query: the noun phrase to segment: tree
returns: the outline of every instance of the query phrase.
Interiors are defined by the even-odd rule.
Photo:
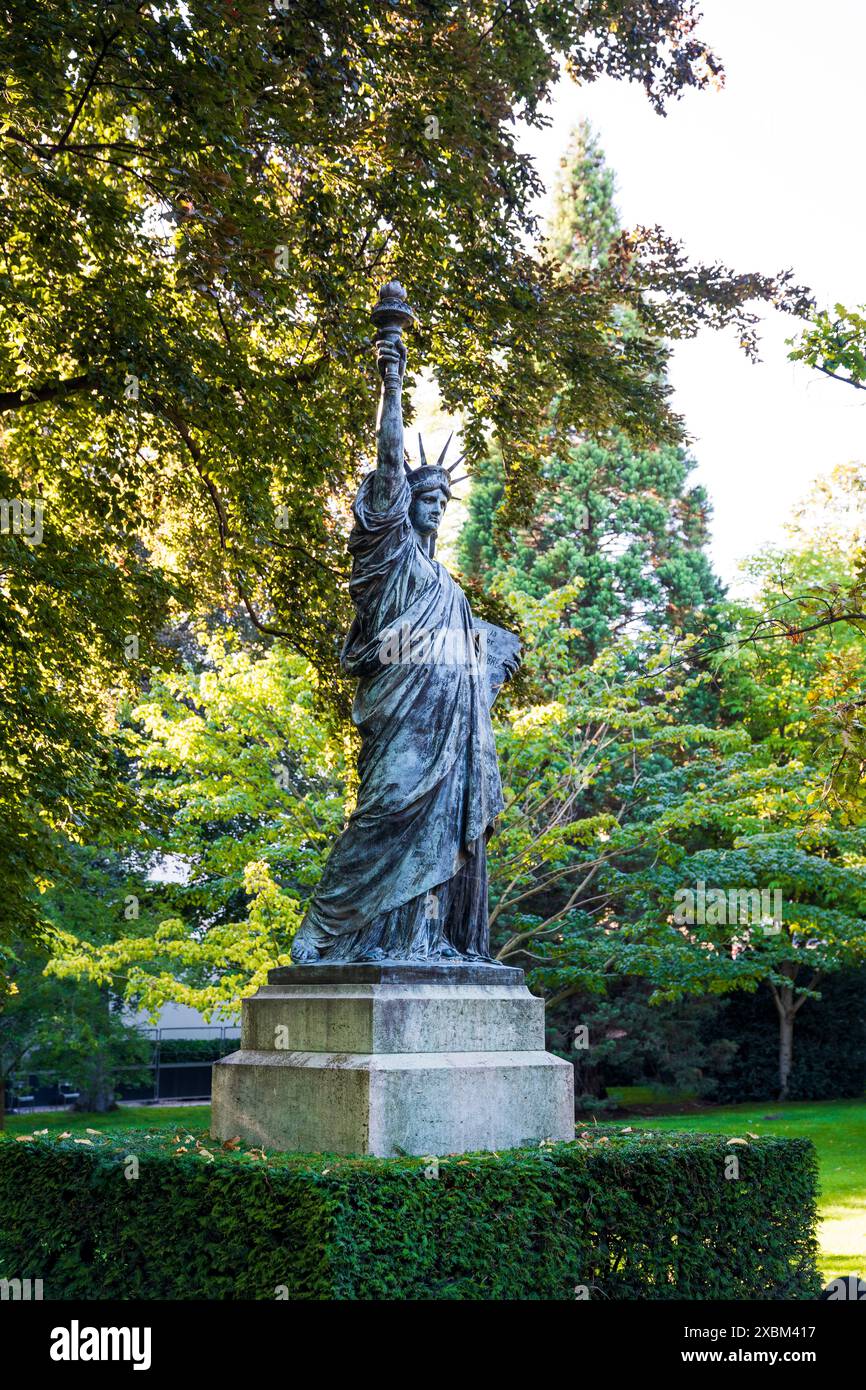
[[[736,647],[785,641],[796,643],[837,628],[849,637],[866,632],[866,558],[862,534],[845,526],[845,579],[819,577],[820,565],[814,565],[808,586],[794,593],[783,579],[770,603],[733,642]],[[802,361],[827,376],[857,389],[866,389],[866,312],[836,303],[834,311],[813,309],[810,322],[797,339],[789,339],[789,360]],[[837,702],[826,724],[840,751],[825,792],[843,799],[855,799],[866,765],[866,739],[862,717],[863,700],[849,697]],[[836,482],[847,472],[844,485],[852,495],[863,492],[862,478],[853,479],[849,470],[834,470]]]
[[[550,1015],[569,999],[605,996],[614,980],[644,981],[653,1005],[766,986],[778,1015],[779,1093],[788,1093],[795,1019],[825,977],[866,960],[866,892],[862,803],[858,823],[821,801],[829,756],[810,717],[827,673],[819,657],[791,661],[787,650],[747,648],[716,673],[723,696],[714,726],[687,723],[690,684],[707,680],[706,674],[676,682],[667,651],[644,642],[637,662],[620,645],[607,648],[591,667],[577,667],[569,657],[572,633],[557,620],[569,591],[560,590],[539,601],[508,593],[534,638],[527,657],[529,687],[548,694],[527,708],[510,710],[501,732],[501,758],[508,802],[501,834],[491,844],[492,921],[500,957],[530,967],[534,984],[544,990]],[[684,895],[692,895],[690,912],[676,913]]]
[[[614,201],[615,177],[608,165],[599,141],[588,121],[584,120],[573,131],[569,147],[560,164],[560,171],[548,233],[550,250],[559,265],[586,268],[605,265],[621,228]]]
[[[67,913],[60,913],[51,973],[119,991],[130,1005],[156,1013],[169,999],[195,1007],[209,1017],[215,1011],[238,1014],[241,998],[266,981],[268,969],[289,962],[290,943],[334,838],[342,827],[351,748],[318,715],[313,668],[280,642],[250,650],[230,628],[201,633],[182,671],[162,677],[127,715],[124,738],[143,803],[150,811],[148,829],[120,854],[124,864],[150,864],[151,875],[136,886],[142,910],[126,922],[118,909],[124,895],[116,894],[113,930],[100,935]]]
[[[822,978],[866,961],[866,897],[863,872],[866,832],[841,831],[831,826],[806,827],[794,823],[763,833],[734,835],[732,845],[685,854],[676,867],[677,892],[685,885],[713,885],[701,922],[687,922],[690,952],[696,948],[709,958],[719,954],[743,964],[741,983],[751,990],[766,983],[778,1018],[778,1099],[787,1098],[793,1058],[795,1022],[804,1004],[817,996]],[[771,904],[776,894],[784,907],[784,918],[762,921],[761,896]],[[672,970],[670,980],[660,988],[659,1000],[682,995],[682,982]],[[715,967],[699,966],[710,990],[717,990]],[[695,978],[686,987],[698,992]]]
[[[122,1001],[105,991],[83,982],[53,979],[54,1011],[47,1021],[52,1029],[46,1028],[28,1064],[65,1082],[77,1092],[73,1107],[80,1112],[107,1113],[117,1108],[118,1092],[122,1097],[124,1088],[147,1084],[152,1079],[148,1069],[153,1057],[153,1042],[122,1017]]]
[[[51,957],[43,950],[34,950],[27,941],[17,944],[16,957],[10,969],[10,983],[14,987],[0,1012],[0,1124],[2,1128],[5,1093],[9,1080],[17,1074],[49,1074],[77,1090],[76,1109],[103,1112],[113,1109],[118,1082],[135,1081],[150,1058],[151,1045],[137,1030],[123,1020],[119,997],[86,982],[57,979],[45,971]]]
[[[845,825],[819,795],[824,770],[809,714],[821,667],[810,663],[786,668],[787,653],[749,649],[721,669],[722,717],[712,726],[689,719],[690,688],[710,679],[706,671],[681,680],[657,637],[610,644],[589,667],[572,660],[575,632],[560,620],[575,591],[567,586],[537,599],[507,591],[527,639],[524,703],[504,692],[498,705],[497,736],[506,802],[500,830],[490,845],[491,929],[498,958],[525,966],[547,1005],[551,1026],[566,1040],[586,1014],[575,1015],[569,1001],[601,1000],[630,981],[655,1005],[766,987],[779,1009],[780,1090],[789,1076],[794,1020],[826,976],[866,957],[865,831]],[[275,964],[288,963],[291,938],[347,805],[345,748],[317,718],[310,669],[278,643],[264,653],[243,653],[228,634],[204,641],[199,663],[157,683],[131,716],[129,752],[154,813],[155,838],[139,845],[138,858],[157,847],[187,868],[179,882],[140,885],[146,914],[120,926],[115,889],[113,929],[103,937],[68,927],[73,914],[63,911],[52,973],[123,994],[127,1002],[156,1011],[167,999],[232,1013]],[[681,895],[701,884],[726,908],[676,918]],[[782,922],[767,921],[762,892],[784,899]]]
[[[573,646],[576,660],[592,661],[604,645],[621,633],[635,634],[642,628],[679,627],[690,632],[705,630],[714,620],[723,593],[705,554],[710,507],[704,490],[687,484],[694,463],[680,446],[662,440],[640,447],[618,431],[599,438],[585,438],[559,425],[562,394],[554,399],[547,431],[557,434],[556,448],[544,464],[529,523],[511,534],[504,545],[493,524],[505,494],[506,475],[501,456],[494,451],[473,477],[468,518],[460,537],[460,563],[471,579],[493,581],[509,569],[509,583],[536,597],[576,580],[581,587],[569,617],[580,632]],[[562,274],[606,268],[621,229],[614,201],[614,179],[597,139],[586,121],[575,130],[557,182],[548,243]],[[645,331],[631,308],[624,304],[612,306],[608,332],[618,339],[639,337]]]
[[[670,446],[636,450],[621,434],[602,443],[586,440],[547,462],[531,525],[516,532],[504,556],[493,537],[493,519],[503,494],[501,467],[495,456],[476,472],[468,503],[469,514],[458,543],[461,565],[475,582],[495,583],[499,577],[535,598],[574,582],[578,587],[564,619],[575,627],[574,659],[591,662],[606,644],[621,635],[635,637],[643,630],[681,629],[685,633],[703,633],[718,623],[723,591],[705,552],[710,508],[703,489],[685,486],[694,463],[682,449]]]
[[[788,1097],[799,1100],[822,1100],[840,1098],[861,1098],[866,1084],[866,968],[862,967],[827,974],[819,984],[820,998],[810,999],[796,1017],[796,1041],[788,1086]],[[715,1034],[736,1039],[734,1056],[714,1075],[713,1097],[722,1103],[769,1099],[778,1094],[778,1048],[773,1039],[778,1036],[778,1019],[774,1005],[767,1000],[768,987],[760,986],[754,995],[739,993],[719,1002],[712,1022]]]
[[[795,1021],[824,978],[860,964],[866,954],[866,899],[863,895],[866,841],[862,788],[851,786],[848,795],[828,797],[846,749],[838,712],[862,686],[866,671],[866,644],[858,634],[829,625],[815,632],[811,641],[755,642],[729,646],[716,660],[720,720],[748,736],[748,754],[725,769],[683,769],[677,791],[693,796],[698,815],[689,817],[686,836],[672,828],[672,840],[682,848],[675,870],[680,884],[701,882],[722,895],[778,894],[784,905],[784,919],[772,924],[770,935],[752,913],[743,921],[738,913],[705,920],[695,938],[700,950],[736,952],[738,960],[755,966],[754,981],[765,983],[778,1017],[778,1071],[780,1096],[787,1095],[793,1056]],[[731,627],[747,632],[817,584],[837,585],[848,562],[845,543],[831,519],[849,514],[839,480],[818,487],[826,515],[808,505],[789,532],[788,549],[759,557],[749,568],[758,588],[751,602],[730,605]],[[650,917],[671,901],[675,880],[666,869],[648,912]],[[712,787],[712,807],[701,811],[701,790]],[[849,485],[855,482],[856,470],[840,470]]]
[[[791,520],[786,547],[755,558],[748,567],[756,589],[753,602],[730,606],[730,637],[713,637],[702,649],[709,660],[721,662],[726,668],[727,706],[755,726],[756,716],[764,719],[765,728],[775,720],[779,740],[797,739],[805,757],[819,758],[823,769],[822,796],[838,809],[843,821],[858,821],[862,814],[862,782],[866,759],[866,726],[863,719],[863,683],[866,676],[866,538],[861,517],[866,478],[862,465],[850,464],[835,467],[827,478],[819,480]]]
[[[159,641],[169,615],[240,604],[255,627],[284,637],[323,673],[338,704],[335,645],[345,620],[344,502],[369,444],[373,385],[367,316],[375,279],[403,276],[421,317],[412,368],[431,367],[448,408],[464,411],[470,460],[481,458],[491,431],[498,437],[507,481],[502,521],[526,508],[546,448],[537,422],[561,382],[560,429],[625,429],[639,442],[673,441],[679,433],[660,374],[660,337],[728,323],[753,346],[756,299],[799,312],[805,299],[789,280],[688,265],[680,248],[656,231],[620,238],[603,267],[562,276],[541,256],[530,206],[537,175],[514,144],[514,116],[542,125],[544,102],[562,65],[581,82],[604,74],[641,83],[657,110],[684,90],[720,80],[720,64],[696,35],[692,0],[597,0],[538,7],[306,0],[277,10],[258,0],[237,8],[202,0],[104,0],[87,6],[11,0],[1,40],[8,96],[0,136],[4,198],[0,214],[0,483],[7,509],[42,502],[45,532],[38,545],[4,515],[0,531],[6,657],[0,675],[0,738],[5,762],[15,747],[19,768],[9,773],[4,845],[9,867],[0,933],[39,926],[39,872],[56,873],[57,833],[83,841],[111,816],[134,822],[108,742],[117,690],[132,694],[144,671],[171,659]],[[625,303],[646,332],[626,336],[598,329]]]
[[[42,889],[70,866],[68,847],[102,831],[119,833],[135,819],[135,807],[113,739],[119,693],[146,679],[146,632],[155,630],[167,613],[172,582],[150,567],[135,538],[97,511],[99,469],[91,469],[93,510],[82,504],[80,486],[66,471],[40,486],[45,506],[41,544],[34,546],[0,526],[0,861],[4,867],[4,889],[0,899],[0,983],[3,977],[4,945],[22,936],[44,937],[46,926]],[[0,452],[0,487],[6,497],[21,492],[21,480],[13,481]]]
[[[43,977],[45,959],[37,954],[31,943],[26,942],[18,949],[7,980],[7,991],[0,1014],[0,1128],[5,1124],[6,1092],[10,1078],[20,1067],[28,1052],[36,1046],[45,1032],[50,987]]]
[[[796,340],[791,340],[790,360],[801,361],[828,376],[856,389],[866,389],[866,305],[851,310],[841,303],[836,303],[832,314],[828,309],[814,310],[809,323]]]

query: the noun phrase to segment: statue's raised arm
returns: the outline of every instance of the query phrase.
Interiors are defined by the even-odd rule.
[[[398,281],[392,281],[381,288],[378,301],[370,316],[377,327],[375,340],[377,363],[383,380],[376,426],[377,468],[373,488],[373,505],[378,510],[385,510],[391,505],[404,474],[404,448],[402,406],[402,383],[406,361],[406,348],[402,338],[402,329],[414,322],[414,315],[408,304],[404,289]]]

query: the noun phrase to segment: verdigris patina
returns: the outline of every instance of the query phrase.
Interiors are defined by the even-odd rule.
[[[486,843],[503,804],[490,712],[497,691],[519,664],[519,640],[502,629],[474,619],[464,592],[434,555],[436,534],[450,495],[451,472],[440,461],[410,469],[405,459],[401,400],[406,351],[401,334],[414,317],[398,281],[384,286],[371,316],[377,328],[375,344],[382,384],[377,424],[377,467],[364,478],[354,502],[354,525],[348,542],[353,561],[350,590],[356,614],[341,654],[342,668],[358,680],[353,716],[361,737],[357,805],[330,855],[320,883],[292,946],[294,962],[489,961]]]

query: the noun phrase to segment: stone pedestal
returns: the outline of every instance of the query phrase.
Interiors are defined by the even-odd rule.
[[[243,1004],[241,1050],[213,1065],[212,1136],[222,1141],[237,1136],[270,1150],[389,1156],[402,1154],[433,1155],[508,1148],[543,1139],[571,1139],[574,1133],[573,1068],[544,1050],[543,1002],[528,992],[521,969],[463,963],[418,966],[398,963],[296,966],[271,970],[267,984]]]

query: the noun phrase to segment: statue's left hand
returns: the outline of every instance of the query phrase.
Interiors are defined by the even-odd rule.
[[[507,657],[504,662],[505,679],[511,679],[521,667],[522,659],[520,649],[513,654]]]

